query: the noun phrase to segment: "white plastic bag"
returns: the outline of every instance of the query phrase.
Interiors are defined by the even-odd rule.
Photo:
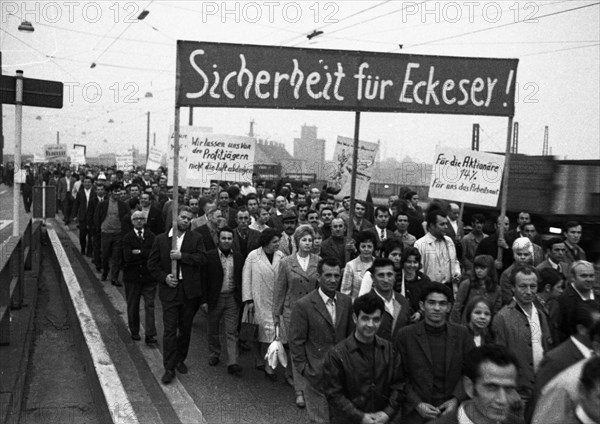
[[[279,328],[277,325],[276,330],[276,336],[274,341],[270,344],[266,354],[265,358],[268,362],[269,366],[273,369],[275,369],[279,363],[284,367],[287,367],[287,355],[284,348],[282,343],[279,340]]]

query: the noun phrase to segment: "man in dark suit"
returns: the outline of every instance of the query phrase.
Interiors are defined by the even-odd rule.
[[[76,181],[76,179],[72,177],[72,172],[69,168],[65,172],[65,176],[59,179],[58,183],[57,192],[57,197],[60,203],[60,206],[63,213],[63,218],[65,225],[68,225],[70,222],[73,199],[71,192]]]
[[[236,218],[236,208],[231,205],[230,200],[230,193],[226,190],[220,190],[218,198],[218,207],[225,221],[227,226],[234,229],[237,225]]]
[[[515,239],[509,234],[508,230],[510,222],[508,217],[505,217],[503,222],[501,221],[501,217],[498,217],[495,226],[495,233],[483,239],[479,244],[475,253],[475,256],[484,255],[489,255],[496,259],[495,265],[499,275],[515,261],[511,247]],[[499,239],[500,224],[504,226],[504,239]],[[497,261],[498,253],[498,247],[502,247],[502,257],[501,261]]]
[[[578,303],[573,314],[573,322],[575,326],[575,332],[571,334],[569,338],[555,348],[547,352],[538,369],[536,375],[535,391],[534,396],[537,397],[546,384],[562,371],[579,361],[595,354],[594,346],[599,351],[600,341],[600,312],[594,310],[591,306],[584,303]]]
[[[205,250],[201,235],[189,230],[193,214],[188,206],[181,206],[178,211],[177,224],[177,250],[172,250],[173,229],[157,236],[148,260],[148,269],[158,282],[159,288],[159,298],[162,304],[164,333],[163,338],[163,361],[165,372],[161,380],[163,384],[169,384],[175,376],[175,369],[182,374],[187,373],[188,369],[184,362],[188,354],[193,320],[202,302],[202,267],[205,260],[204,254]],[[173,260],[177,261],[177,271],[174,276],[171,272],[171,264]]]
[[[221,351],[220,334],[220,324],[223,319],[226,339],[226,344],[228,360],[228,373],[240,376],[242,369],[238,363],[238,326],[241,304],[241,289],[244,260],[241,254],[232,248],[235,230],[225,226],[219,230],[219,241],[217,249],[211,250],[206,253],[206,265],[203,269],[203,281],[205,289],[205,302],[202,306],[208,314],[208,340],[210,356],[209,365],[214,366],[218,364]]]
[[[569,267],[568,263],[565,260],[566,247],[564,242],[561,238],[555,237],[546,242],[546,248],[547,258],[535,267],[540,271],[543,269],[548,268],[554,269],[561,273],[566,278],[568,277]]]
[[[420,307],[424,314],[425,319],[416,324],[402,328],[395,340],[395,347],[402,357],[405,374],[407,378],[407,398],[405,404],[403,424],[423,424],[442,415],[453,412],[465,397],[461,377],[461,372],[467,353],[474,348],[474,343],[466,328],[447,322],[447,316],[451,307],[450,301],[452,294],[446,285],[433,281],[423,289],[421,295]]]
[[[206,211],[207,223],[196,228],[197,229],[192,230],[200,235],[206,251],[217,249],[218,241],[218,229],[226,225],[219,208],[213,207]]]
[[[73,210],[72,214],[77,220],[79,232],[79,240],[82,254],[91,257],[92,255],[92,230],[93,222],[88,220],[90,202],[96,195],[95,191],[92,186],[92,181],[90,176],[86,176],[83,181],[82,187],[78,192],[73,205]]]
[[[101,235],[100,228],[96,225],[94,220],[95,212],[98,206],[105,198],[105,184],[97,182],[95,189],[95,195],[90,197],[87,209],[86,222],[89,223],[89,230],[92,240],[93,262],[98,272],[102,271],[101,256]]]
[[[145,213],[146,219],[146,227],[150,229],[154,234],[159,234],[164,232],[164,224],[162,218],[162,212],[158,208],[153,205],[152,199],[152,195],[149,193],[142,193],[140,196],[140,201],[141,211]]]
[[[233,240],[232,249],[236,252],[240,253],[244,261],[250,252],[259,247],[259,239],[261,234],[259,231],[249,228],[250,222],[250,213],[246,208],[242,207],[236,211],[236,218],[237,226],[233,232]]]
[[[319,262],[317,269],[319,280],[319,288],[300,299],[292,311],[290,322],[290,334],[289,339],[293,365],[299,373],[306,378],[307,382],[304,393],[308,415],[311,423],[329,423],[329,413],[328,404],[323,391],[323,363],[325,354],[333,347],[351,334],[354,328],[352,318],[352,301],[350,297],[336,291],[340,283],[341,273],[339,262],[334,258],[325,258]]]
[[[596,296],[593,289],[595,278],[595,273],[593,264],[587,261],[581,260],[572,263],[569,270],[568,282],[565,290],[558,299],[560,312],[558,326],[560,342],[564,341],[568,336],[574,332],[573,317],[573,313],[576,309],[576,305],[580,303],[587,303],[595,310],[600,311],[600,300]]]
[[[515,402],[519,399],[515,389],[518,370],[518,362],[512,353],[504,347],[496,345],[485,345],[474,349],[468,354],[464,369],[463,379],[466,392],[470,399],[451,412],[442,415],[428,424],[461,424],[465,423],[486,424],[524,424],[524,420],[514,412]]]
[[[369,229],[368,231],[375,235],[377,242],[375,247],[376,252],[380,252],[383,241],[391,237],[395,237],[395,234],[387,229],[388,224],[390,219],[389,212],[387,207],[380,206],[375,209],[375,226]]]
[[[141,297],[144,297],[145,323],[145,343],[154,346],[157,342],[156,337],[157,333],[155,323],[154,305],[157,287],[157,282],[150,273],[147,267],[148,258],[156,236],[149,229],[145,228],[146,220],[142,211],[135,211],[131,216],[131,221],[133,225],[133,229],[126,233],[123,238],[123,250],[124,262],[123,277],[125,288],[127,307],[128,324],[132,339],[137,341],[141,339],[139,335],[140,321],[139,310]]]

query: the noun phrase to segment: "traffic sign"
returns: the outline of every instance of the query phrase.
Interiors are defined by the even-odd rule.
[[[23,78],[23,106],[33,106],[51,108],[63,108],[63,82],[28,78]],[[16,77],[12,76],[0,75],[0,102],[4,104],[16,104]]]

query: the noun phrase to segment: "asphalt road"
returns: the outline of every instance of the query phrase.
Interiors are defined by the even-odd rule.
[[[214,367],[208,365],[207,329],[207,316],[200,310],[195,318],[187,364],[190,372],[186,375],[176,374],[188,394],[209,424],[236,424],[241,423],[264,424],[298,424],[308,422],[305,410],[295,407],[295,390],[286,384],[284,377],[284,370],[280,367],[278,371],[278,382],[272,382],[266,379],[263,372],[254,368],[255,359],[253,352],[240,352],[239,364],[244,368],[241,378],[227,374],[227,361],[224,337],[222,340],[221,363]],[[101,282],[100,278],[89,258],[84,257],[90,268],[90,275],[95,275],[97,282],[92,283],[101,285],[103,294],[107,296],[113,306],[119,313],[121,321],[126,322],[124,287],[115,288],[108,282]],[[156,319],[159,343],[158,348],[160,361],[150,360],[148,355],[144,356],[155,378],[159,379],[162,374],[162,312],[160,301],[156,298]],[[76,224],[70,224],[69,229],[69,237],[73,243],[77,243],[77,233]],[[144,331],[141,329],[142,342],[134,342],[128,338],[127,343],[136,344],[142,352],[148,349],[143,343]],[[176,398],[170,402],[176,410],[179,402]],[[142,307],[140,322],[144,322]],[[61,224],[62,229],[67,228]]]

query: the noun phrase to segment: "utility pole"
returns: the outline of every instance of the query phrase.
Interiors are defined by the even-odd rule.
[[[147,125],[146,144],[146,163],[147,161],[149,156],[150,138],[150,111],[148,111],[147,114]]]
[[[59,144],[60,136],[59,137],[59,132],[58,130],[56,134],[57,138],[57,145]]]

